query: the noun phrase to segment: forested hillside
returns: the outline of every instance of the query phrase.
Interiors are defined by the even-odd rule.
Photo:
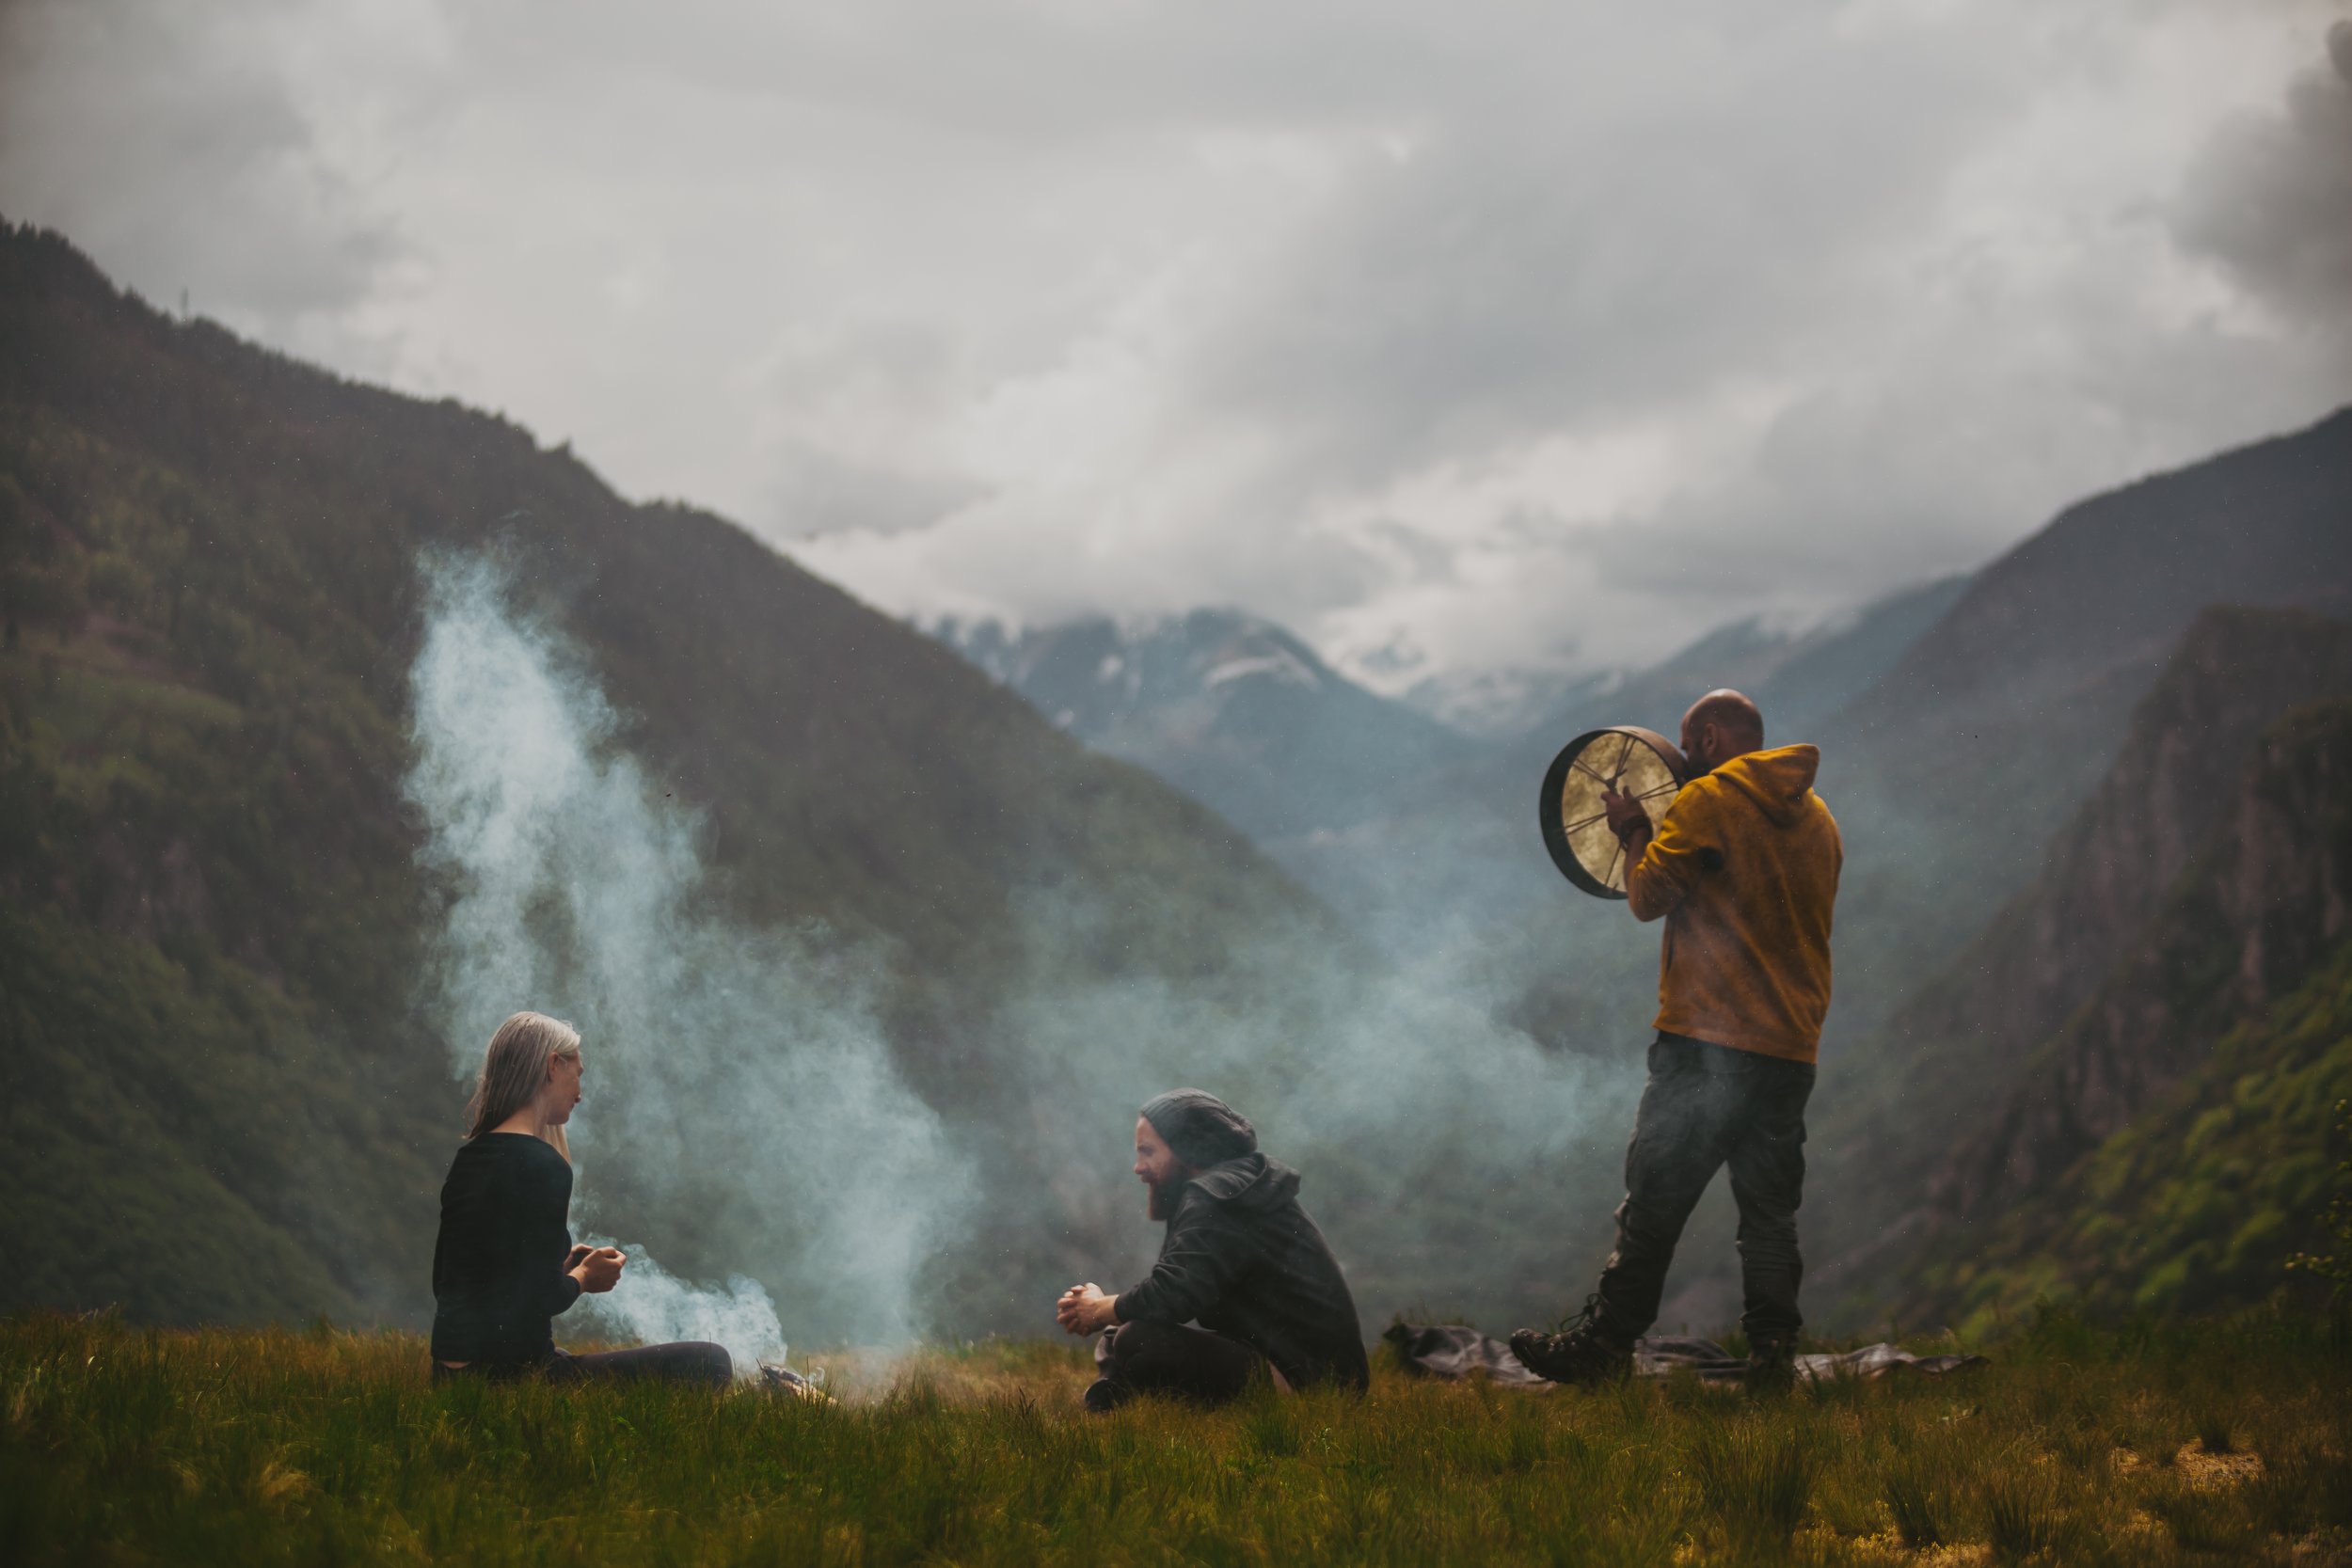
[[[2192,626],[2162,678],[2132,713],[2130,730],[2096,790],[2057,824],[2025,816],[2018,830],[2042,841],[2041,873],[1969,943],[1929,978],[1824,1088],[1818,1277],[1828,1291],[1902,1291],[1895,1259],[1915,1245],[1935,1187],[1997,1207],[2035,1189],[2071,1163],[2080,1148],[1991,1152],[1984,1142],[2019,1095],[2048,1096],[2053,1086],[2033,1085],[2028,1065],[2104,983],[2224,817],[2264,727],[2297,705],[2352,691],[2352,625],[2303,610],[2211,609]],[[2182,999],[2169,981],[2142,999],[2160,1010]]]
[[[1231,824],[1158,780],[1081,745],[939,643],[861,606],[717,517],[621,499],[579,461],[496,417],[344,383],[120,294],[56,235],[0,232],[0,1236],[12,1255],[0,1306],[119,1304],[151,1320],[421,1317],[437,1181],[456,1130],[452,1036],[433,999],[456,875],[423,853],[436,828],[403,784],[419,758],[410,679],[426,634],[421,560],[495,560],[513,602],[618,725],[589,736],[692,843],[679,898],[636,930],[653,946],[694,922],[702,946],[601,951],[617,969],[677,972],[722,949],[755,977],[771,937],[817,958],[721,1018],[804,1011],[802,1033],[700,1041],[699,1093],[727,1095],[726,1051],[780,1050],[868,1010],[893,1072],[946,1129],[955,1227],[906,1259],[907,1319],[958,1333],[1032,1325],[1053,1289],[1149,1255],[1120,1147],[1142,1092],[1189,1079],[1232,1091],[1293,1159],[1365,1306],[1533,1317],[1579,1297],[1600,1253],[1655,974],[1656,933],[1567,890],[1540,856],[1524,778],[1484,754],[1449,772],[1436,726],[1400,728],[1428,781],[1324,845],[1395,962],[1382,964]],[[1818,648],[1821,691],[1899,660],[1867,696],[1812,732],[1849,851],[1805,1215],[1824,1327],[1889,1307],[1974,1312],[2059,1277],[2102,1299],[2205,1300],[2163,1259],[2118,1253],[2095,1213],[2126,1188],[2153,1204],[2141,1230],[2212,1249],[2239,1295],[2306,1222],[2318,1165],[2296,1162],[2246,1189],[2273,1220],[2217,1240],[2213,1172],[2258,1148],[2265,1116],[2298,1141],[2337,1072],[2336,883],[2300,884],[2296,946],[2219,891],[2280,846],[2330,843],[2331,720],[2272,731],[2254,785],[2244,769],[2264,724],[2352,684],[2352,642],[2329,611],[2345,601],[2352,414],[2085,504],[1966,585],[1923,589]],[[628,1172],[608,1163],[595,1191],[699,1278],[760,1268],[741,1216],[826,1204],[855,1232],[853,1180],[768,1181],[752,1157],[838,1119],[835,1084],[741,1110],[727,1157],[694,1144],[691,1106],[663,1131],[694,1179],[632,1212]],[[1729,1319],[1727,1223],[1712,1211],[1692,1234],[1668,1310],[1708,1329]],[[1245,777],[1303,731],[1244,703]],[[1663,677],[1652,710],[1606,717],[1672,726]],[[654,1144],[610,1121],[612,1151]]]
[[[1906,1288],[1911,1312],[1955,1321],[1997,1310],[2017,1313],[2040,1295],[2077,1298],[2100,1309],[2195,1310],[2261,1300],[2289,1285],[2283,1265],[2294,1252],[2330,1250],[2323,1218],[2341,1187],[2340,1104],[2352,1094],[2352,699],[2301,707],[2267,731],[2192,864],[2156,906],[2098,991],[2028,1063],[1996,1116],[1946,1163]]]
[[[580,645],[666,789],[702,813],[723,903],[745,923],[821,923],[836,942],[885,955],[882,1006],[905,1072],[943,1101],[986,1081],[971,1037],[1011,974],[1214,980],[1252,928],[1311,942],[1328,917],[1223,822],[1136,769],[1086,752],[937,644],[864,608],[723,521],[681,507],[625,503],[579,461],[495,417],[344,383],[120,294],[59,237],[13,228],[0,233],[0,1212],[11,1259],[0,1307],[119,1302],[153,1319],[415,1313],[423,1298],[437,1183],[455,1130],[448,1050],[418,1006],[438,890],[414,864],[421,826],[401,794],[421,548],[495,544],[530,597]],[[1042,890],[1088,911],[1037,956],[1014,906]]]
[[[2249,445],[2084,499],[1974,576],[1963,594],[1888,674],[1822,730],[1822,789],[1855,837],[1881,851],[1850,865],[1840,906],[1840,999],[1830,1022],[1834,1038],[1867,1050],[1891,1013],[2041,872],[2050,832],[2090,796],[2125,742],[2137,704],[2155,685],[2201,611],[2213,605],[2307,608],[2343,616],[2352,605],[2352,408],[2302,431]]]

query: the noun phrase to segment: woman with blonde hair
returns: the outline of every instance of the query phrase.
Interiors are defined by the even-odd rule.
[[[572,1180],[564,1125],[581,1098],[581,1037],[568,1024],[542,1014],[520,1011],[505,1021],[492,1037],[467,1113],[467,1132],[444,1183],[433,1273],[437,1307],[431,1343],[436,1379],[470,1375],[501,1379],[532,1375],[558,1382],[644,1377],[727,1386],[732,1380],[732,1358],[719,1344],[686,1342],[600,1354],[572,1354],[554,1348],[549,1322],[583,1294],[611,1291],[627,1262],[619,1248],[574,1246],[566,1225]]]

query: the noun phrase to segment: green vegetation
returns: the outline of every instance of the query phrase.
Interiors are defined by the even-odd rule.
[[[1823,1259],[1883,1239],[1923,1198],[1973,1219],[2041,1195],[2158,1088],[2191,1073],[2231,1030],[2261,1011],[2240,974],[2249,945],[2258,951],[2264,999],[2285,996],[2324,952],[2327,894],[2302,874],[2352,847],[2335,814],[2299,798],[2352,756],[2352,709],[2325,700],[2352,690],[2352,624],[2291,609],[2217,607],[2202,613],[2133,717],[2106,778],[2046,842],[2039,878],[1962,950],[1937,955],[1904,1006],[1867,1048],[1825,1053],[1812,1132],[1824,1151],[1807,1208],[1808,1253]],[[1883,1253],[1845,1303],[1815,1302],[1816,1314],[1868,1323],[1921,1303],[1917,1275],[1933,1269],[1945,1283],[1974,1240],[1966,1227],[1934,1227],[1909,1256]],[[2290,878],[2261,861],[2281,832],[2301,847]],[[1840,937],[1867,910],[1840,895]],[[2227,1299],[2260,1300],[2273,1275]],[[2245,831],[2249,803],[2266,819],[2260,834]],[[1842,945],[1838,1009],[1848,1006]],[[1947,1311],[1949,1296],[1930,1291],[1931,1306]],[[2251,942],[2249,927],[2278,926]]]
[[[420,552],[496,551],[625,716],[623,742],[724,848],[707,895],[736,919],[870,958],[888,1041],[914,1089],[962,1129],[1035,1126],[1037,1086],[1006,1070],[1026,1003],[1112,983],[1195,1008],[1202,1028],[1301,1036],[1365,968],[1331,918],[1220,820],[1136,770],[1088,753],[946,650],[850,599],[723,520],[673,504],[634,505],[502,418],[346,384],[123,294],[57,236],[0,225],[0,1212],[12,1216],[0,1309],[115,1304],[138,1322],[423,1321],[436,1188],[456,1112],[445,1042],[419,1006],[443,887],[416,866],[421,827],[401,795]],[[2117,1309],[2192,1310],[2266,1297],[2298,1247],[2332,1256],[2318,1217],[2344,1183],[2323,1107],[2352,1093],[2345,958],[2249,1020],[2201,1011],[2236,972],[2199,904],[2163,987],[2133,990],[2170,1009],[2165,1038],[2214,1056],[2069,1176],[1969,1237],[1937,1236],[1921,1288],[1941,1320],[1986,1327],[2047,1293]],[[2049,708],[1967,721],[1966,746],[1902,741],[1904,810],[1847,816],[1855,853],[1841,927],[1841,1029],[1883,1011],[2036,847],[2014,825],[2087,782],[2145,674],[2137,664]],[[1397,1152],[1365,1138],[1312,1163],[1316,1212],[1336,1237],[1361,1223],[1348,1263],[1364,1299],[1459,1305],[1485,1281],[1555,1304],[1581,1291],[1605,1239],[1613,1164],[1529,1152],[1532,1180],[1474,1195],[1429,1181],[1369,1215]],[[1806,1244],[1822,1262],[1878,1240],[1920,1197],[1933,1163],[2018,1076],[1962,1035],[1939,1069],[1880,1039],[1826,1058]],[[1008,1150],[986,1177],[999,1200],[923,1281],[941,1321],[979,1328],[1031,1323],[1073,1265],[1135,1239],[1109,1218],[1079,1235],[1062,1196],[1073,1176]],[[2342,549],[2333,465],[2295,456],[2315,477],[2300,490],[2227,479],[2278,512],[2272,547],[2226,552],[2261,576]],[[1596,943],[1538,953],[1627,1005],[1552,996],[1545,1037],[1611,1038],[1645,990],[1649,949]],[[1828,1475],[1819,1449],[1692,1459],[1711,1497],[1756,1494],[1765,1534]],[[739,1266],[717,1227],[677,1206],[630,1217],[680,1274],[713,1278]],[[1889,1503],[1907,1539],[1947,1534],[1973,1508],[1927,1478]],[[1952,878],[1927,874],[1884,825],[1950,816]],[[1868,1280],[1874,1308],[1915,1276],[1878,1253]],[[2338,451],[2351,420],[2260,460]],[[1123,1018],[1107,1003],[1084,1027],[1113,1049]],[[2002,859],[1960,852],[1995,817]],[[1722,1267],[1727,1252],[1692,1244],[1684,1270]],[[2000,1509],[2031,1544],[2032,1497]],[[2167,501],[2185,528],[2212,509]]]
[[[2341,797],[2341,781],[2352,767],[2352,701],[2302,707],[2272,728],[2233,820],[2260,824],[2209,848],[2144,932],[2139,953],[2045,1053],[2045,1069],[2090,1029],[2122,1014],[2132,1025],[2110,1031],[2137,1067],[2180,1065],[2185,1071],[2051,1183],[1965,1239],[1949,1230],[1936,1238],[1919,1273],[1915,1299],[1933,1318],[1977,1331],[2041,1298],[2075,1300],[2090,1312],[2199,1312],[2321,1285],[2327,1271],[2289,1272],[2297,1256],[2323,1259],[2352,1198],[2340,1106],[2352,1093],[2352,942],[2328,938],[2327,910],[2352,866],[2352,805]],[[2047,1099],[2066,1102],[2087,1091],[2049,1071]],[[2249,999],[2249,978],[2284,995]]]
[[[2298,1253],[2289,1259],[2287,1267],[2306,1271],[2341,1288],[2352,1284],[2352,1157],[2337,1162],[2337,1174],[2344,1179],[2343,1187],[2330,1203],[2324,1226],[2332,1247],[2323,1254]],[[2335,1107],[2338,1130],[2343,1143],[2352,1148],[2352,1101],[2341,1101]]]
[[[395,1335],[140,1331],[108,1319],[41,1318],[0,1323],[0,1553],[25,1566],[95,1561],[612,1563],[1162,1562],[2331,1562],[2352,1559],[2352,1338],[2318,1321],[2271,1315],[2101,1332],[2055,1314],[1997,1349],[1994,1365],[1947,1378],[1841,1384],[1765,1399],[1681,1380],[1584,1393],[1420,1383],[1383,1368],[1368,1399],[1276,1396],[1214,1414],[1151,1402],[1091,1418],[1076,1403],[1091,1368],[1074,1347],[999,1342],[834,1369],[844,1401],[823,1407],[758,1392],[431,1386],[419,1340]]]
[[[746,925],[813,932],[882,966],[881,1007],[902,1069],[930,1102],[979,1117],[1006,1091],[993,1034],[1006,988],[1041,974],[1214,986],[1252,930],[1311,945],[1336,938],[1332,918],[1211,814],[1135,768],[1087,752],[942,646],[852,600],[723,520],[675,505],[631,505],[571,456],[495,416],[347,384],[119,293],[59,236],[0,223],[0,1208],[14,1217],[0,1308],[119,1304],[143,1321],[422,1320],[437,1186],[458,1114],[446,1044],[420,1006],[439,899],[447,893],[415,864],[422,827],[401,795],[421,551],[492,549],[514,562],[532,610],[561,626],[629,724],[624,740],[725,847],[711,895]],[[722,1275],[740,1260],[696,1247],[691,1216],[646,1216],[682,1272]],[[968,1272],[987,1287],[1043,1227],[976,1238]],[[1068,909],[1062,928],[1040,934],[1025,911],[1049,898]]]
[[[2258,1301],[2293,1284],[2286,1267],[2298,1249],[2324,1244],[2323,1214],[2349,1183],[2328,1143],[2344,1136],[2331,1108],[2352,1089],[2352,944],[2262,1022],[2236,1029],[2218,1045],[2210,1063],[2109,1140],[2053,1189],[2002,1217],[1979,1249],[1962,1263],[1930,1269],[1922,1288],[1931,1300],[1943,1299],[1964,1330],[1981,1330],[2040,1297],[2072,1297],[2091,1310],[2201,1310],[2217,1303]]]
[[[390,1260],[425,1270],[430,1255],[411,1255],[417,1214],[434,1215],[440,1171],[389,1131],[376,1083],[331,1052],[304,1008],[197,937],[175,942],[171,957],[153,944],[82,926],[46,911],[0,912],[0,1209],[8,1214],[14,1265],[0,1297],[24,1303],[110,1299],[147,1322],[265,1322],[330,1307],[348,1316],[374,1316],[389,1305],[369,1292],[387,1260],[369,1249],[394,1248]],[[340,1148],[377,1151],[373,1169],[361,1170]],[[222,1138],[222,1128],[250,1129],[243,1138]]]

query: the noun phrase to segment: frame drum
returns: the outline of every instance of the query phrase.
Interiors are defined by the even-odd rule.
[[[1571,741],[1557,756],[1545,777],[1539,807],[1543,840],[1556,866],[1581,890],[1603,898],[1625,899],[1626,865],[1623,847],[1609,827],[1601,800],[1603,789],[1613,788],[1640,802],[1655,825],[1687,778],[1687,762],[1677,748],[1660,734],[1639,726],[1622,725],[1592,730]]]

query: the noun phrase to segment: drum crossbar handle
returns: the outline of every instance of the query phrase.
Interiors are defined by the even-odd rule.
[[[1632,774],[1632,800],[1656,819],[1665,809],[1656,803],[1675,795],[1688,779],[1688,764],[1677,748],[1659,733],[1630,724],[1591,730],[1568,742],[1548,769],[1539,802],[1539,819],[1546,847],[1558,869],[1581,891],[1608,899],[1623,899],[1624,847],[1613,832],[1600,830],[1607,816],[1602,792],[1623,791]],[[1594,764],[1608,752],[1597,749],[1614,743],[1614,752],[1605,769]]]

